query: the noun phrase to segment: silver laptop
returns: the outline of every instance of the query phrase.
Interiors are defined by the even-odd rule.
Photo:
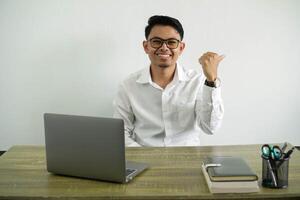
[[[45,113],[44,118],[46,152],[47,170],[52,173],[56,174],[79,177],[93,179],[123,183],[127,182],[147,168],[147,164],[135,162],[125,161],[124,123],[122,119],[80,116]]]

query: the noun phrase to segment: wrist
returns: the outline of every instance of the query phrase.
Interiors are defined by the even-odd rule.
[[[218,77],[206,77],[206,80],[210,82],[214,82],[217,78]]]
[[[215,78],[214,81],[212,81],[208,79],[206,79],[204,84],[207,86],[217,88],[220,86],[221,82],[219,78]]]

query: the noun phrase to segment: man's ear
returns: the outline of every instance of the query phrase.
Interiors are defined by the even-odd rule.
[[[143,47],[146,54],[148,54],[149,50],[148,42],[147,41],[143,41]]]
[[[185,47],[185,43],[183,42],[181,42],[180,45],[180,51],[183,51]]]
[[[185,48],[185,43],[183,42],[181,42],[179,47],[180,53],[181,54]]]

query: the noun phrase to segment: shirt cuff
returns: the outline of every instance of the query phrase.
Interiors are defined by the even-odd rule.
[[[203,88],[203,95],[204,96],[200,97],[203,101],[204,102],[214,102],[220,99],[221,99],[221,87],[216,88],[212,87],[211,87],[204,85]]]

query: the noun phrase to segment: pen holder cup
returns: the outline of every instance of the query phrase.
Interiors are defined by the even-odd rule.
[[[276,161],[271,159],[269,159],[262,157],[262,185],[263,187],[274,188],[287,188],[288,186],[288,176],[289,162],[289,158],[281,159]]]

